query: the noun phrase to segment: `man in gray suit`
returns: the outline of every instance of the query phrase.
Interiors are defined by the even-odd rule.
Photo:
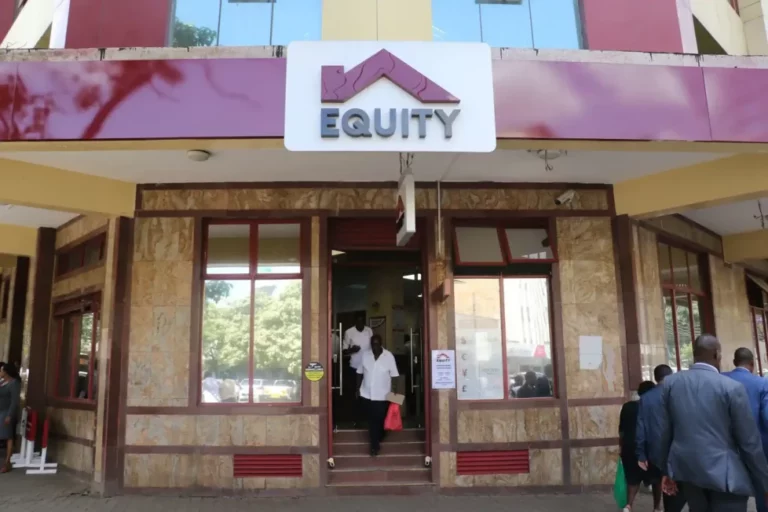
[[[695,340],[693,350],[695,363],[690,370],[677,373],[664,379],[661,396],[660,419],[660,468],[665,475],[664,482],[665,491],[671,493],[682,492],[687,500],[690,512],[743,512],[747,510],[748,497],[754,495],[754,483],[759,483],[758,488],[768,489],[768,464],[763,453],[761,439],[752,414],[746,392],[743,385],[720,374],[721,348],[719,341],[712,335],[702,335]],[[761,495],[757,499],[767,499]]]

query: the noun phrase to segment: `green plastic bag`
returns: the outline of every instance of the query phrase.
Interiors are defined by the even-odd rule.
[[[627,485],[623,465],[621,459],[619,459],[617,466],[616,476],[613,491],[615,501],[619,509],[624,509],[627,505]]]

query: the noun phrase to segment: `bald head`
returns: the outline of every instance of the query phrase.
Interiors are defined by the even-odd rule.
[[[736,349],[734,356],[734,366],[738,368],[743,368],[748,370],[754,374],[755,359],[754,355],[750,349],[743,347]]]
[[[721,365],[721,345],[719,341],[714,335],[704,334],[696,338],[693,344],[693,351],[694,361],[697,363],[704,363],[713,366],[719,370]]]

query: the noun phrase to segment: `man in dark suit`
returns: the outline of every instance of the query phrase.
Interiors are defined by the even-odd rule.
[[[648,472],[648,478],[653,485],[655,510],[661,510],[658,503],[661,499],[661,474],[659,461],[661,422],[662,415],[660,410],[663,380],[673,374],[672,368],[664,363],[655,367],[653,376],[658,385],[640,397],[636,432],[636,456],[640,467]],[[685,499],[681,492],[674,495],[663,494],[663,512],[681,512],[685,505]]]
[[[768,380],[754,374],[755,368],[755,358],[750,349],[740,348],[734,352],[734,362],[735,370],[723,374],[744,385],[747,393],[753,416],[760,432],[764,454],[768,454]],[[757,499],[756,503],[758,512],[768,512],[768,505],[765,500]],[[765,493],[768,489],[755,490],[757,494]]]
[[[744,386],[720,374],[721,345],[715,336],[702,335],[695,340],[693,348],[694,364],[689,371],[680,372],[664,379],[661,396],[660,468],[664,474],[663,486],[668,493],[682,492],[688,503],[690,512],[746,512],[748,497],[754,495],[754,488],[768,489],[768,467],[755,421],[744,421],[752,415]],[[765,494],[756,497],[766,501]]]

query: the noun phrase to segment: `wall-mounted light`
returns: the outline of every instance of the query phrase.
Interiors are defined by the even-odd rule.
[[[187,151],[187,156],[191,161],[198,162],[204,162],[210,159],[211,153],[204,150],[195,149]]]

